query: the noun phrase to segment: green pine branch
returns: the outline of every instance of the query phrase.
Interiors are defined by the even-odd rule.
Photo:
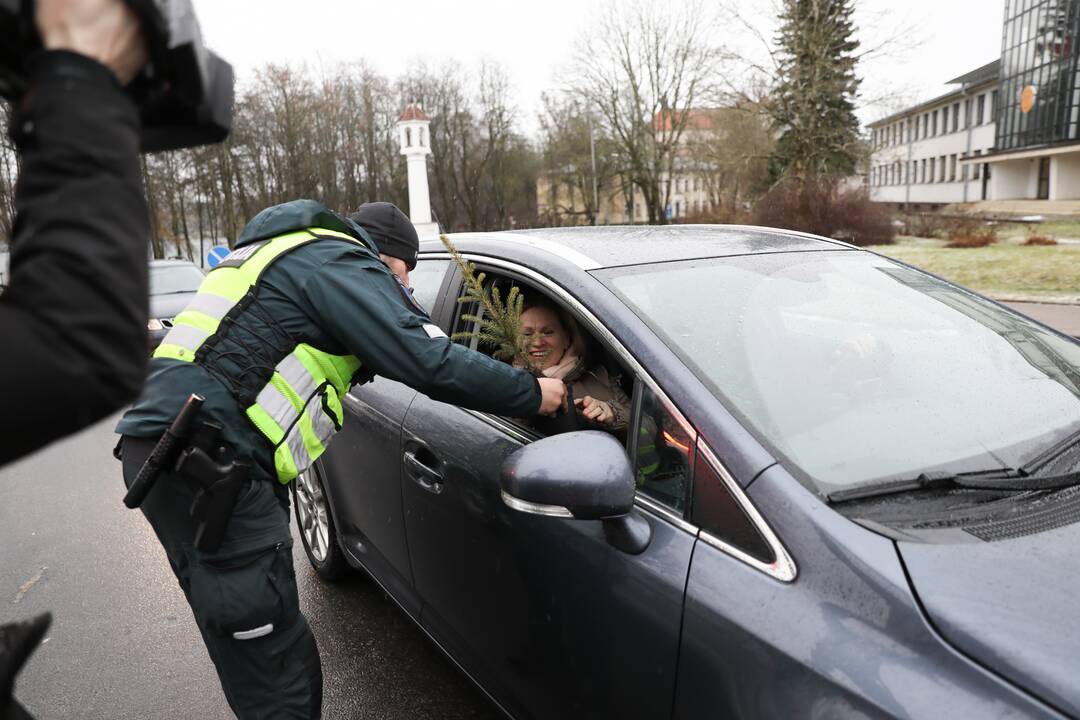
[[[521,334],[521,316],[524,299],[518,287],[511,287],[504,301],[498,287],[493,284],[485,285],[486,273],[477,274],[475,265],[464,258],[446,235],[442,234],[440,239],[460,269],[465,282],[465,292],[457,299],[460,304],[476,302],[481,309],[479,313],[462,315],[462,319],[476,324],[473,330],[454,333],[451,338],[455,341],[477,339],[480,345],[493,348],[492,354],[495,358],[520,365],[536,375],[537,370],[531,361]]]

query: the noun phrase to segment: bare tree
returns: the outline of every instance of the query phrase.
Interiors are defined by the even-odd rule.
[[[456,63],[445,63],[435,71],[421,63],[414,64],[398,84],[402,104],[417,103],[431,119],[430,140],[433,153],[429,165],[434,213],[446,230],[502,229],[530,223],[535,214],[535,183],[537,168],[535,153],[526,140],[515,130],[516,112],[510,98],[510,84],[504,68],[492,63],[482,63],[475,80]]]
[[[768,189],[768,163],[775,145],[775,136],[772,129],[773,121],[767,97],[757,101],[741,100],[730,106],[708,111],[708,122],[688,139],[686,155],[694,165],[693,174],[703,182],[708,194],[711,220],[736,216],[746,209],[750,199]]]
[[[620,3],[609,2],[603,9],[605,21],[580,39],[575,61],[577,81],[573,87],[603,121],[606,132],[618,146],[622,171],[644,196],[650,223],[665,223],[678,147],[692,109],[718,101],[718,84],[726,55],[713,39],[720,34],[713,14],[701,0],[689,0],[675,7],[652,0],[634,0]]]
[[[19,172],[19,162],[15,149],[8,136],[4,131],[8,126],[10,119],[10,107],[6,102],[0,101],[0,248],[10,242],[15,214],[14,209],[14,195],[15,185]]]
[[[544,219],[551,224],[561,224],[563,218],[583,220],[588,224],[596,224],[601,190],[607,191],[617,169],[617,150],[603,130],[603,124],[593,109],[573,93],[556,93],[545,93],[542,97],[542,110],[539,116],[542,169],[548,194],[547,203],[550,215]],[[560,192],[560,188],[569,188],[565,195]]]

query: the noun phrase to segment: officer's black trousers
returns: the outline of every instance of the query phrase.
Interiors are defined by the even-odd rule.
[[[299,610],[292,558],[287,494],[275,492],[273,481],[256,477],[242,490],[220,550],[212,554],[202,553],[193,546],[194,525],[188,513],[194,493],[186,480],[163,474],[140,506],[163,546],[193,612],[231,708],[239,718],[316,718],[321,716],[322,674],[318,651],[307,620]],[[124,437],[123,470],[126,485],[130,485],[156,441]]]

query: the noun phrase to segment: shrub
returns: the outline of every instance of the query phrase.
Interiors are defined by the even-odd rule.
[[[895,234],[891,213],[883,206],[871,201],[866,188],[845,188],[837,178],[822,176],[803,178],[789,178],[777,184],[756,203],[752,217],[755,224],[807,232],[852,243],[861,246],[893,243]]]
[[[943,239],[948,237],[947,220],[941,216],[933,213],[915,213],[904,216],[905,228],[905,233],[914,237],[927,238],[938,238]]]
[[[1058,241],[1054,238],[1050,236],[1038,234],[1030,234],[1025,240],[1024,245],[1031,246],[1048,246],[1057,245]]]
[[[997,232],[995,227],[977,218],[952,218],[949,224],[948,241],[944,247],[951,248],[974,248],[985,247],[997,242]]]
[[[676,222],[690,224],[749,224],[751,220],[751,213],[745,210],[720,205],[716,205],[710,209],[689,213]]]
[[[976,248],[985,247],[995,243],[995,238],[982,235],[957,235],[949,239],[945,246],[947,248]]]

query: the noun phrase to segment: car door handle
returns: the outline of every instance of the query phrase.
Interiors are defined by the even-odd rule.
[[[404,452],[404,461],[407,472],[412,479],[424,489],[434,493],[441,492],[444,479],[442,474],[421,460],[413,450]]]

